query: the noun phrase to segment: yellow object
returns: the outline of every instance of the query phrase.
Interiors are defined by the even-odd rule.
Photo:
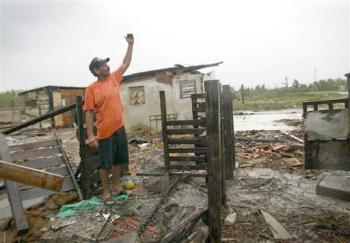
[[[134,190],[136,186],[135,187],[135,183],[131,180],[128,181],[123,185],[124,189],[129,190]]]

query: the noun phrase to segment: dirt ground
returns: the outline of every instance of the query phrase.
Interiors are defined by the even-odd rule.
[[[315,190],[318,178],[323,173],[350,175],[350,173],[342,171],[303,171],[303,144],[279,131],[245,131],[235,133],[236,168],[233,181],[227,181],[226,187],[227,199],[227,206],[223,214],[223,219],[230,213],[236,212],[238,220],[232,225],[223,225],[223,242],[276,242],[267,223],[262,215],[261,210],[269,213],[288,231],[292,238],[282,242],[350,242],[350,203],[340,200],[317,195]],[[86,242],[96,239],[108,239],[120,236],[136,229],[150,214],[159,203],[161,198],[162,177],[136,176],[136,173],[154,173],[163,172],[163,153],[161,139],[158,134],[149,134],[147,129],[139,129],[128,133],[130,160],[129,170],[132,178],[136,183],[136,190],[132,191],[127,202],[121,203],[111,207],[100,206],[88,213],[82,214],[66,219],[57,219],[55,215],[57,208],[47,213],[43,213],[42,217],[46,223],[41,230],[41,242],[48,242],[54,239],[58,242]],[[141,236],[142,242],[156,242],[180,220],[196,208],[206,207],[207,196],[204,178],[192,178],[180,182],[159,209]],[[55,132],[63,141],[64,148],[75,169],[79,163],[79,146],[73,129],[62,129]],[[202,242],[208,228],[201,219],[193,229],[194,234],[200,235],[195,242]],[[49,229],[52,222],[66,222],[70,221],[75,222],[58,230]],[[302,139],[301,123],[286,121],[295,126],[296,130],[290,133]],[[0,229],[4,232],[13,232],[13,226]],[[34,139],[42,139],[50,135],[46,133]],[[30,241],[35,242],[39,240],[39,234]],[[112,220],[106,222],[106,215],[111,215]],[[137,144],[143,141],[148,144],[143,147]],[[176,179],[170,178],[170,184]]]

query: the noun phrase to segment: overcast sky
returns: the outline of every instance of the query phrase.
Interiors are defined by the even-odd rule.
[[[175,64],[194,65],[221,61],[225,62],[215,70],[216,77],[224,83],[232,84],[236,88],[243,84],[250,86],[264,83],[269,87],[281,86],[286,76],[291,80],[296,79],[306,84],[314,81],[314,69],[317,68],[317,79],[334,78],[343,77],[344,73],[350,72],[349,1],[345,0],[248,0],[225,1],[221,0],[179,0],[175,1],[153,0],[142,1],[64,0],[0,0],[0,91],[12,89],[28,89],[46,85],[85,86],[94,80],[88,69],[89,62],[95,56],[112,58],[110,63],[112,68],[119,66],[126,50],[127,44],[123,37],[126,33],[135,33],[135,43],[133,61],[126,74],[171,66]]]

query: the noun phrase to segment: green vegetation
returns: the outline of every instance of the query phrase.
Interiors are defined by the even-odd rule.
[[[265,88],[265,85],[259,85],[254,88],[250,88],[244,89],[244,104],[242,103],[241,90],[235,92],[234,109],[237,110],[271,110],[293,108],[302,108],[302,102],[307,101],[323,100],[347,97],[346,86],[346,79],[329,79],[327,80],[321,80],[314,82],[310,85],[300,84],[297,80],[293,80],[291,87],[287,87],[271,89]]]
[[[0,93],[0,108],[1,108],[11,107],[11,103],[13,100],[15,108],[16,107],[23,106],[23,103],[24,101],[22,96],[18,96],[17,93],[19,92],[12,90],[11,91],[1,92]]]

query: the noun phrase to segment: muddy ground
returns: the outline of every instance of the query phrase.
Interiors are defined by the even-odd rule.
[[[226,181],[227,207],[223,213],[223,220],[227,214],[235,212],[237,216],[236,222],[232,225],[223,225],[223,242],[271,242],[275,241],[270,229],[261,213],[261,209],[268,212],[288,231],[293,238],[282,242],[350,242],[350,202],[317,195],[315,191],[317,180],[322,173],[343,174],[350,175],[343,171],[303,171],[303,146],[300,142],[278,131],[242,131],[235,133],[236,169],[233,181]],[[60,205],[48,209],[43,205],[34,212],[39,210],[41,219],[44,223],[36,227],[38,232],[33,237],[25,238],[29,241],[36,242],[41,238],[41,242],[50,242],[54,239],[58,242],[90,242],[96,239],[103,240],[117,237],[137,229],[140,224],[148,217],[161,200],[162,184],[166,183],[159,177],[136,176],[136,173],[154,173],[163,171],[162,143],[159,134],[149,134],[147,129],[137,129],[128,134],[129,141],[134,140],[144,140],[149,144],[144,148],[140,148],[136,143],[129,145],[130,159],[130,164],[129,168],[131,177],[136,183],[136,190],[132,191],[127,202],[119,203],[111,207],[100,206],[88,213],[81,214],[67,219],[59,219],[55,216]],[[178,183],[162,206],[152,219],[141,236],[142,242],[156,242],[178,222],[196,208],[206,207],[207,194],[204,178],[190,178]],[[65,150],[75,169],[79,163],[78,143],[73,129],[63,129],[55,132],[62,139]],[[196,240],[191,242],[201,242],[205,236],[208,227],[200,219],[193,230]],[[13,228],[10,224],[5,227],[0,228],[0,235],[7,236],[7,243],[16,238]],[[302,139],[301,123],[296,121],[287,121],[290,125],[295,126],[296,130],[288,132]],[[48,138],[53,133],[42,133],[35,137],[26,136],[25,141]],[[75,222],[58,230],[50,230],[50,224]],[[106,218],[108,214],[112,215],[106,224]],[[14,136],[11,142],[15,142],[18,137]],[[170,185],[176,178],[170,178]],[[22,141],[26,135],[20,134]]]

